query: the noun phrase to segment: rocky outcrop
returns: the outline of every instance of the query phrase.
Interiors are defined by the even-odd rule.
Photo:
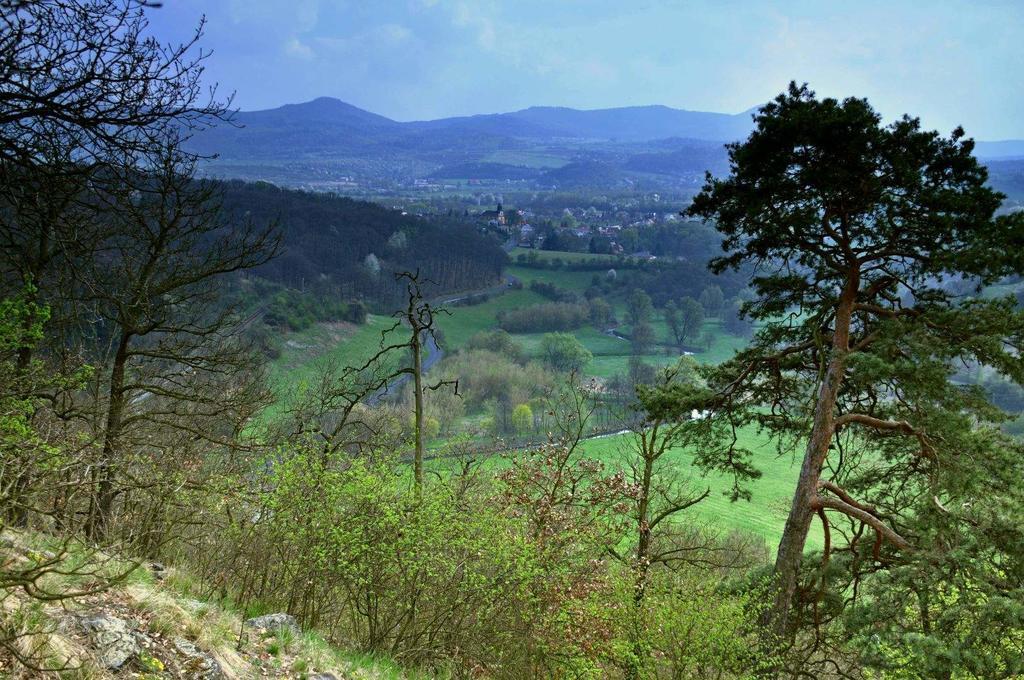
[[[103,667],[109,670],[118,670],[128,661],[138,654],[141,648],[137,636],[128,621],[112,616],[100,615],[81,619],[79,623],[83,630],[87,633],[92,644],[95,648],[98,663]]]
[[[196,678],[200,680],[220,680],[224,675],[220,665],[215,658],[199,649],[191,642],[184,638],[176,638],[172,641],[176,650],[184,658],[181,664],[183,670],[189,678]]]
[[[249,619],[244,622],[246,628],[253,628],[263,630],[272,633],[282,629],[288,629],[297,634],[300,630],[297,620],[291,615],[284,613],[275,613]]]

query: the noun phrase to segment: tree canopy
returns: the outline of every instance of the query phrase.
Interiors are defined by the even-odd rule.
[[[986,185],[987,172],[972,155],[973,143],[959,127],[947,137],[921,129],[919,120],[906,116],[886,126],[865,99],[819,99],[807,87],[794,85],[755,115],[756,128],[745,142],[730,145],[730,175],[708,179],[686,214],[711,221],[723,235],[725,254],[710,263],[714,271],[753,266],[755,299],[743,307],[762,326],[751,346],[723,365],[706,371],[707,390],[693,405],[709,409],[700,461],[705,468],[731,471],[739,481],[734,496],[744,496],[742,480],[757,475],[733,434],[738,427],[754,426],[773,434],[783,455],[805,447],[800,476],[774,568],[776,601],[769,618],[782,639],[801,643],[800,628],[843,615],[849,634],[872,649],[863,662],[889,663],[872,632],[878,625],[898,628],[913,663],[941,650],[943,673],[964,667],[983,675],[1016,665],[1004,643],[1022,635],[1020,612],[1002,609],[1007,593],[1021,594],[1021,574],[1007,566],[1021,563],[1020,518],[1020,445],[999,433],[1000,414],[978,389],[950,381],[957,364],[983,364],[1019,383],[1024,381],[1024,319],[1011,300],[954,295],[946,283],[967,278],[980,286],[1022,269],[1024,215],[995,215],[1003,197]],[[808,533],[816,515],[821,521],[826,544],[819,568],[802,568]],[[978,617],[998,617],[1010,628],[973,637],[964,633]],[[818,634],[795,648],[804,662],[822,652]]]

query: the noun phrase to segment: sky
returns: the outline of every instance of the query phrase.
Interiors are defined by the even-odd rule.
[[[771,99],[792,80],[808,83],[819,95],[866,97],[888,119],[907,113],[920,117],[925,126],[947,132],[962,124],[970,135],[983,141],[1024,137],[1024,0],[793,0],[787,1],[705,0],[163,0],[162,8],[150,10],[151,32],[163,41],[181,42],[205,13],[206,79],[235,94],[234,104],[243,110],[265,109],[327,95],[396,120],[419,120],[458,115],[511,111],[537,105],[595,108],[657,104],[693,110],[738,113]]]

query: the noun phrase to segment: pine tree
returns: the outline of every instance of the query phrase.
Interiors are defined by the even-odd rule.
[[[734,498],[748,493],[741,481],[757,476],[748,452],[735,444],[735,427],[760,427],[777,439],[781,453],[805,447],[799,478],[775,564],[775,600],[769,616],[774,631],[790,641],[801,625],[814,621],[830,555],[841,550],[850,580],[867,579],[862,589],[853,588],[846,609],[872,612],[876,623],[934,636],[936,607],[988,602],[980,593],[1019,592],[1021,558],[1019,484],[1021,447],[1004,439],[995,427],[1001,415],[988,404],[980,390],[950,382],[955,366],[967,362],[988,366],[1017,382],[1024,382],[1024,318],[1009,299],[956,296],[942,286],[945,280],[967,278],[981,286],[1023,268],[1024,214],[994,216],[1004,197],[986,186],[987,172],[972,155],[973,143],[959,127],[948,137],[922,130],[917,119],[906,117],[886,126],[865,99],[819,99],[806,87],[793,86],[757,113],[755,130],[744,143],[730,145],[730,175],[708,179],[686,214],[712,221],[724,237],[725,254],[711,263],[714,272],[753,266],[755,298],[745,309],[762,326],[750,347],[707,375],[709,390],[701,404],[710,409],[700,461],[704,467],[731,470],[739,481]],[[826,544],[820,572],[801,574],[809,529],[816,517],[822,522]],[[911,593],[919,582],[927,593],[945,593],[941,603],[901,600],[880,584],[897,576]],[[1021,634],[1020,617],[1007,613],[1003,639]],[[878,608],[885,602],[899,622],[885,621]],[[863,594],[869,582],[879,587],[872,605]],[[812,588],[801,577],[819,579]],[[955,645],[948,637],[935,644]]]

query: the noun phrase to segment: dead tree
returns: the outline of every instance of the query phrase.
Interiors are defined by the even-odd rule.
[[[421,284],[429,282],[417,272],[396,272],[395,277],[398,282],[405,283],[407,303],[405,309],[395,313],[396,323],[392,328],[382,334],[382,347],[378,357],[382,357],[385,353],[405,349],[409,350],[412,365],[397,368],[390,375],[394,377],[411,376],[414,387],[414,486],[417,499],[421,498],[423,485],[423,470],[424,448],[423,438],[424,424],[424,398],[426,390],[434,391],[450,385],[458,395],[458,380],[440,380],[433,384],[425,385],[423,378],[423,347],[425,342],[435,351],[439,351],[435,333],[435,318],[437,314],[448,314],[447,310],[435,307],[423,297]],[[400,324],[409,328],[409,340],[395,344],[386,345],[386,337],[389,332],[396,329]]]

